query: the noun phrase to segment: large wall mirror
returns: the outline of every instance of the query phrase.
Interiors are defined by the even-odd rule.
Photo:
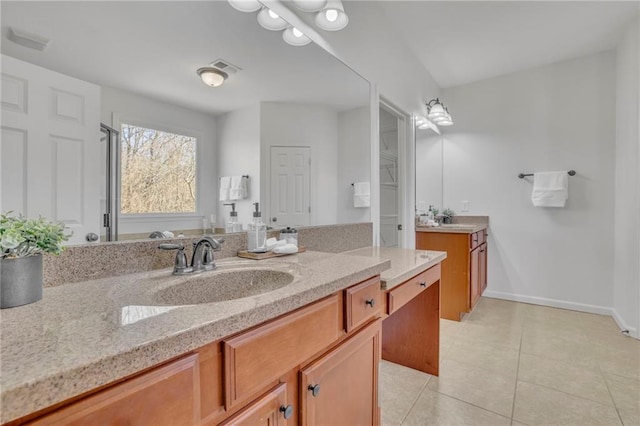
[[[415,136],[416,180],[416,213],[419,214],[428,211],[430,205],[441,211],[443,208],[443,176],[444,154],[444,140],[442,135],[429,128],[425,129],[416,128]]]
[[[13,210],[64,221],[74,232],[73,243],[84,243],[88,232],[103,234],[102,217],[109,212],[109,201],[120,200],[118,227],[121,239],[140,238],[154,231],[197,232],[208,227],[223,229],[229,208],[223,204],[235,203],[239,221],[246,225],[250,220],[254,202],[260,202],[265,222],[275,227],[361,222],[370,220],[369,208],[354,208],[352,182],[370,181],[370,83],[314,43],[296,48],[283,42],[282,31],[268,31],[258,24],[255,13],[240,13],[224,1],[94,2],[1,2],[2,39],[2,190],[1,211]],[[246,176],[246,198],[220,201],[219,189],[221,177]],[[205,86],[195,71],[221,59],[230,76],[217,88]],[[139,150],[139,157],[126,157],[123,151],[117,166],[107,167],[108,128],[100,132],[100,122],[120,134],[114,140],[122,150]],[[20,43],[19,32],[49,38],[50,42],[42,51]],[[162,166],[142,165],[125,178],[123,173],[142,157],[154,157]],[[106,190],[110,171],[120,172],[118,190]],[[67,77],[90,83],[86,88],[80,83],[65,87]],[[167,190],[156,194],[147,183],[154,181]],[[144,211],[147,198],[155,200],[153,211]],[[29,120],[38,131],[20,127]],[[169,173],[163,166],[175,164]],[[38,149],[36,139],[46,144]]]

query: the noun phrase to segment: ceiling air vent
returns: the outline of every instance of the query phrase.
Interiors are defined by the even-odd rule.
[[[225,60],[220,58],[221,59],[217,59],[210,63],[211,66],[216,68],[230,75],[235,74],[243,69],[239,68],[241,67],[236,66]]]

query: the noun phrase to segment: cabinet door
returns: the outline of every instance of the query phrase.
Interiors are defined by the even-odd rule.
[[[339,346],[301,371],[300,387],[301,397],[301,424],[309,426],[331,426],[335,425],[370,426],[379,424],[378,389],[378,369],[380,358],[380,345],[381,319],[373,323]]]
[[[36,420],[29,424],[40,425],[136,425],[195,425],[200,423],[200,389],[198,363],[198,354],[192,354],[181,359],[159,367],[106,389]]]
[[[479,259],[479,280],[480,294],[483,293],[487,286],[487,244],[485,243],[480,246]]]
[[[480,257],[480,248],[477,248],[471,251],[470,258],[470,300],[471,310],[473,308],[479,299],[481,294],[480,283],[480,270],[479,266],[480,262],[479,255]]]
[[[294,412],[293,406],[287,404],[287,383],[282,383],[271,391],[251,404],[237,415],[220,425],[222,426],[280,426],[287,425],[287,420],[294,417]]]

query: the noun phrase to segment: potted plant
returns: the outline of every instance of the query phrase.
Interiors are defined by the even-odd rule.
[[[28,219],[21,215],[13,216],[11,212],[0,214],[0,308],[8,308],[36,302],[42,298],[43,280],[43,268],[42,253],[59,254],[63,248],[62,243],[70,237],[64,233],[64,224],[51,222],[41,217],[37,219]]]
[[[443,210],[443,215],[444,219],[443,219],[445,224],[450,224],[452,223],[452,219],[455,214],[456,213],[452,210],[448,208]]]

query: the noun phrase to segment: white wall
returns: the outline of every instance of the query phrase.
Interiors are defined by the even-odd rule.
[[[218,153],[216,159],[220,176],[249,175],[248,199],[235,201],[239,221],[245,228],[252,218],[253,202],[260,202],[260,193],[261,171],[260,156],[261,152],[260,145],[260,104],[228,113],[216,118]],[[218,207],[217,222],[218,226],[223,227],[226,220],[229,216],[230,206],[224,206],[216,197],[216,203]],[[218,194],[218,184],[216,184],[215,193]]]
[[[444,132],[444,206],[460,212],[461,200],[469,200],[471,214],[486,214],[490,216],[489,250],[489,286],[487,295],[522,301],[610,314],[613,301],[613,232],[615,120],[615,57],[613,52],[606,52],[444,90],[442,95],[454,116],[455,124]],[[517,173],[575,169],[578,175],[570,178],[569,199],[566,207],[561,209],[533,207],[530,200],[532,180],[517,178]]]
[[[262,150],[261,177],[261,190],[264,195],[263,199],[265,203],[263,214],[268,218],[269,206],[269,184],[270,146],[309,146],[311,153],[310,193],[311,209],[311,223],[315,225],[332,224],[337,223],[337,202],[336,191],[338,180],[338,113],[328,106],[293,103],[261,102],[260,139]]]
[[[183,216],[176,219],[166,219],[153,221],[136,219],[120,219],[119,234],[146,232],[161,230],[197,229],[202,227],[202,218],[207,217],[215,211],[217,176],[214,159],[216,151],[215,128],[214,118],[206,114],[132,93],[109,87],[102,87],[101,94],[101,122],[119,130],[119,123],[114,123],[114,117],[118,120],[128,120],[134,124],[144,124],[152,126],[160,130],[179,132],[189,135],[196,134],[199,138],[196,152],[198,168],[197,184],[199,188],[198,201],[198,211],[195,217],[190,218]]]
[[[616,73],[616,141],[615,172],[615,219],[613,299],[614,317],[622,329],[628,329],[634,337],[639,337],[640,323],[640,209],[639,138],[639,105],[640,101],[639,92],[639,53],[640,49],[639,36],[639,17],[629,27],[617,50]]]
[[[338,113],[338,148],[337,159],[338,163],[337,170],[337,223],[353,223],[370,221],[370,208],[354,208],[353,200],[354,190],[350,183],[359,182],[370,182],[370,116],[370,111],[368,107],[362,107]]]

